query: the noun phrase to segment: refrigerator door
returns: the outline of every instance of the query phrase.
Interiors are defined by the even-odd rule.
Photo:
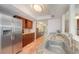
[[[5,15],[1,15],[0,22],[1,28],[0,26],[1,30],[0,29],[1,32],[0,45],[1,48],[0,49],[2,54],[3,54],[6,53],[4,54],[8,53],[12,53],[12,43],[11,38],[12,34],[11,36],[12,31],[11,24],[11,18]]]
[[[3,53],[8,54],[16,53],[20,51],[21,51],[22,47],[22,21],[11,17],[7,16],[3,14],[0,14],[0,53],[5,54]]]
[[[22,50],[22,23],[20,22],[23,22],[18,19],[14,19],[14,23],[13,32],[13,38],[14,36],[13,43],[13,53],[17,53]]]
[[[2,36],[1,40],[2,38],[1,43],[2,53],[9,53],[7,54],[12,53],[12,44],[11,37],[12,29],[7,27],[3,27],[2,30],[3,34],[2,32]]]
[[[0,24],[0,53],[1,53],[1,33],[2,33],[2,25]],[[1,22],[0,22],[1,23]]]

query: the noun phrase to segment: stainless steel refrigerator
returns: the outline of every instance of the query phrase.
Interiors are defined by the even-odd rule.
[[[14,18],[13,17],[2,14],[0,14],[0,53],[3,54],[13,54],[17,53],[22,50],[22,21],[18,19]]]

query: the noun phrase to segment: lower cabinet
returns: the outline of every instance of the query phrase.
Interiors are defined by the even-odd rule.
[[[23,35],[22,44],[23,47],[29,44],[34,41],[34,35],[35,37],[34,33],[28,33],[30,34],[25,34]]]

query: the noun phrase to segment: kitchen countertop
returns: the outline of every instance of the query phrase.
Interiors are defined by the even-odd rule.
[[[32,32],[28,33],[22,33],[22,35],[24,35],[33,33],[35,32]]]

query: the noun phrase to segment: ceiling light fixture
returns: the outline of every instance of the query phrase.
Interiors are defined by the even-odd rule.
[[[34,4],[30,6],[32,7],[30,8],[34,9],[32,10],[40,13],[41,12],[45,12],[47,9],[47,5],[39,4]]]
[[[42,12],[42,6],[40,5],[33,5],[34,10],[38,12]]]

